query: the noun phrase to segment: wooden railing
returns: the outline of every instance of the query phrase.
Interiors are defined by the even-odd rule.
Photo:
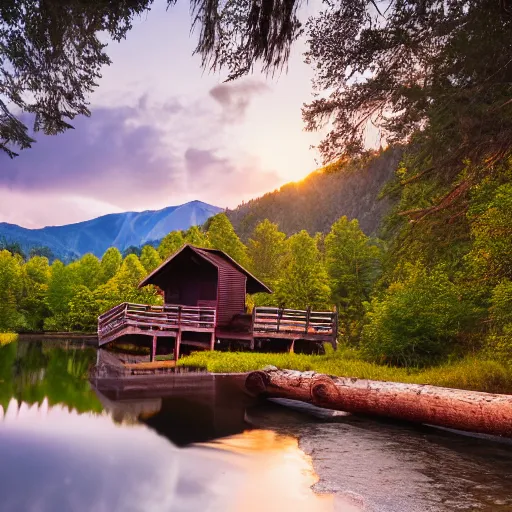
[[[103,314],[98,319],[98,337],[100,341],[104,338],[131,326],[143,330],[174,331],[178,329],[187,330],[214,330],[216,321],[216,312],[215,308],[174,305],[155,306],[129,303],[122,303]]]
[[[335,337],[337,333],[337,312],[316,312],[309,309],[303,310],[285,309],[269,307],[255,307],[253,311],[253,330],[255,334],[260,333],[279,333],[297,335],[298,338],[302,334],[309,336],[319,335],[326,337],[330,336]]]

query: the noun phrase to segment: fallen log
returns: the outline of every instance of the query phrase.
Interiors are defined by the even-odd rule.
[[[273,368],[249,373],[244,384],[248,392],[254,395],[272,398],[285,398],[303,401],[320,407],[360,414],[379,416],[473,432],[512,437],[512,395],[502,395],[424,385],[374,381],[361,379],[336,377],[310,372],[302,372]]]

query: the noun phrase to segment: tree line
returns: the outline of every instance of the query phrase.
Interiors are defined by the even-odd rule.
[[[313,236],[304,230],[287,237],[275,223],[265,220],[257,224],[246,245],[242,242],[225,214],[215,215],[203,226],[169,233],[157,246],[145,245],[139,255],[133,253],[123,256],[117,248],[109,248],[100,259],[90,253],[67,265],[56,259],[51,265],[46,257],[37,255],[27,260],[6,250],[0,251],[0,331],[95,331],[99,314],[124,301],[160,305],[163,299],[158,289],[152,286],[139,289],[138,284],[144,277],[185,244],[222,250],[252,272],[273,290],[273,294],[257,294],[247,297],[248,310],[257,305],[339,311],[340,342],[359,348],[368,359],[386,364],[420,366],[440,362],[450,357],[479,351],[508,360],[512,360],[512,291],[510,250],[512,217],[511,191],[504,185],[481,192],[484,197],[475,197],[472,207],[472,242],[461,264],[450,267],[448,261],[426,260],[421,252],[409,247],[408,258],[401,253],[403,243],[370,238],[359,228],[358,221],[340,217],[326,235],[318,233]]]

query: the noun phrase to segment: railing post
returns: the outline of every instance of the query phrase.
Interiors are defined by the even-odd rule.
[[[181,328],[181,310],[182,306],[180,305],[178,305],[178,328]]]
[[[277,331],[279,334],[281,318],[284,312],[284,308],[280,308],[278,311],[277,326]]]
[[[337,350],[337,343],[338,323],[338,310],[336,304],[335,306],[335,310],[333,314],[332,323],[332,332],[333,330],[332,337],[332,345],[334,350]]]
[[[305,330],[305,334],[309,333],[308,332],[310,319],[311,307],[312,306],[308,306],[306,312],[306,319]]]

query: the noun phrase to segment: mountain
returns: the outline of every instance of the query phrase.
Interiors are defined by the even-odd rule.
[[[281,231],[289,235],[305,229],[312,235],[318,232],[327,233],[334,221],[345,214],[349,219],[358,219],[361,229],[367,234],[376,236],[383,217],[390,211],[391,201],[387,198],[379,199],[379,194],[385,184],[393,178],[402,154],[400,149],[394,148],[354,161],[335,163],[313,172],[302,181],[286,184],[278,190],[242,204],[235,209],[226,212],[236,231],[243,240],[247,240],[257,224],[266,218],[278,224]]]
[[[222,209],[199,201],[192,201],[181,205],[168,207],[161,210],[110,214],[86,221],[73,224],[58,226],[51,226],[38,229],[27,229],[14,224],[0,223],[0,238],[8,242],[18,242],[26,253],[33,247],[42,246],[50,247],[55,256],[66,260],[81,256],[87,252],[91,252],[99,257],[111,246],[116,247],[122,251],[130,246],[139,246],[162,238],[171,231],[187,229],[194,225],[201,225],[210,217],[222,211]]]

